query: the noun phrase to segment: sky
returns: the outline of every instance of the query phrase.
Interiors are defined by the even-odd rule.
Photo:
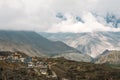
[[[105,19],[104,19],[108,13],[110,14],[114,14],[118,20],[120,17],[120,0],[0,0],[0,29],[5,30],[27,30],[41,32],[72,32],[76,33],[83,32],[105,31],[120,31],[120,26],[118,23],[118,28],[114,28],[112,25],[112,23],[106,23]]]

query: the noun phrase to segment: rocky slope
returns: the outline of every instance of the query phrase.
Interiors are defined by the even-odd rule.
[[[120,50],[120,32],[93,32],[91,33],[40,33],[40,34],[49,39],[55,41],[62,41],[68,45],[77,49],[83,53],[87,54],[93,57],[96,57],[103,53],[106,49],[113,50]]]
[[[120,51],[107,51],[107,52],[99,56],[96,62],[97,63],[103,63],[116,64],[120,64]]]
[[[73,53],[67,53],[69,54],[63,54],[55,56],[53,57],[55,58],[59,57],[63,57],[69,60],[72,60],[80,62],[92,62],[93,59],[91,59],[93,58],[86,54]]]

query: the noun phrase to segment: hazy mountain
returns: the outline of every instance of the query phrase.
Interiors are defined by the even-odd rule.
[[[108,13],[105,18],[104,18],[107,24],[109,25],[109,24],[113,26],[111,27],[119,28],[120,26],[120,18],[116,17],[114,14],[110,14]]]
[[[105,55],[105,53],[99,56],[96,62],[97,63],[105,63],[116,64],[120,64],[120,51],[116,51],[115,50],[111,51],[107,51]]]
[[[40,33],[40,34],[49,39],[55,41],[62,41],[68,45],[77,49],[83,53],[88,54],[93,57],[96,57],[103,53],[106,49],[113,50],[120,50],[120,32],[93,32],[91,33]]]
[[[79,52],[75,49],[71,47],[70,47],[63,43],[59,41],[51,41],[45,38],[34,32],[26,31],[0,31],[0,51],[20,51],[26,53],[27,55],[34,56],[42,56],[51,55],[49,56],[65,53],[76,53]]]

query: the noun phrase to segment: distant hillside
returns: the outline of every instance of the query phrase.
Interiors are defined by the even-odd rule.
[[[120,51],[114,51],[116,50],[112,51],[108,51],[105,53],[99,56],[96,62],[97,63],[103,63],[116,64],[120,64]]]
[[[30,56],[42,56],[55,55],[65,53],[76,53],[79,52],[75,49],[71,47],[70,47],[63,43],[59,41],[51,41],[45,38],[34,32],[28,31],[0,31],[0,51],[18,51],[23,52]]]
[[[86,54],[73,53],[69,53],[67,54],[63,54],[55,56],[54,55],[55,58],[59,57],[63,57],[69,60],[72,60],[82,62],[92,62],[93,60],[93,58]]]
[[[7,51],[0,51],[0,56],[10,56],[11,54],[18,53],[22,55],[23,57],[27,57],[29,56],[25,54],[25,53],[17,51],[13,52]]]

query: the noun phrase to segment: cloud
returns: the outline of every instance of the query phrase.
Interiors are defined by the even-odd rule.
[[[79,22],[77,21],[76,23],[76,18],[74,16],[69,14],[70,15],[66,15],[67,19],[67,20],[63,21],[59,22],[61,23],[55,24],[46,32],[56,32],[54,33],[59,32],[72,32],[76,33],[83,32],[88,32],[103,31],[120,31],[120,29],[114,28],[107,26],[104,25],[97,21],[96,17],[92,14],[88,12],[89,13],[84,13],[84,16],[83,14],[82,18],[84,22],[85,23],[81,22]]]
[[[30,30],[37,31],[62,32],[85,32],[90,31],[88,32],[95,31],[100,30],[100,29],[104,31],[113,29],[112,30],[116,31],[116,29],[112,28],[111,29],[104,20],[103,20],[107,13],[111,13],[117,15],[115,16],[120,17],[120,4],[119,6],[120,1],[118,0],[0,0],[0,29],[15,30]],[[66,19],[62,20],[57,18],[56,15],[57,13],[61,13],[67,17],[67,21]],[[73,18],[76,16],[78,16],[82,18],[85,22],[86,23],[78,22]],[[100,18],[96,17],[94,17],[93,13],[100,16]],[[87,12],[89,13],[86,13]]]

